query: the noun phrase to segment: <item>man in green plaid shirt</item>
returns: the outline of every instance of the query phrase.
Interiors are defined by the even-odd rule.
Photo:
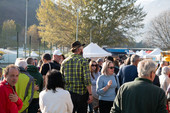
[[[65,88],[70,92],[72,100],[74,106],[73,113],[75,113],[77,110],[77,113],[87,113],[87,107],[88,103],[91,103],[93,99],[92,96],[91,87],[90,74],[88,61],[84,58],[82,57],[83,53],[83,45],[78,41],[77,41],[72,44],[72,48],[71,50],[74,54],[69,57],[66,59],[65,59],[61,65],[61,71],[64,76],[64,77],[66,84]]]

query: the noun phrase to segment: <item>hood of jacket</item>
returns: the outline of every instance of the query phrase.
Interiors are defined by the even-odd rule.
[[[30,72],[38,72],[38,68],[36,66],[32,65],[28,65],[27,67],[27,71]]]

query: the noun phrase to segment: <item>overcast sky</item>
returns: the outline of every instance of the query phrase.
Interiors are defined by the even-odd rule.
[[[142,3],[143,4],[147,4],[155,0],[137,0],[137,4]]]
[[[170,0],[139,0],[135,3],[137,4],[141,4],[144,8],[144,11],[147,12],[147,15],[144,20],[145,28],[144,27],[143,31],[146,31],[148,26],[149,26],[150,21],[154,18],[156,17],[161,13],[167,10],[170,10]],[[135,38],[137,42],[141,41],[143,39],[142,35],[141,37],[137,37]]]

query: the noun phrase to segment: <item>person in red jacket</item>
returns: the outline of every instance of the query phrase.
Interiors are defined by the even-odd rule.
[[[18,80],[19,72],[18,67],[14,65],[9,65],[9,67],[8,65],[4,71],[4,79],[0,84],[0,113],[18,113],[18,112],[22,107],[23,104],[21,99],[18,96],[15,89],[15,84],[16,84]]]

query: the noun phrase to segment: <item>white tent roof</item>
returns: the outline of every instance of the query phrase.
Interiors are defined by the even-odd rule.
[[[86,59],[87,56],[88,58],[93,57],[103,57],[112,55],[112,54],[106,51],[100,47],[95,43],[90,43],[90,44],[86,46],[83,50],[83,55]]]
[[[158,56],[162,55],[161,54],[162,50],[158,48],[155,49],[150,53],[149,54],[144,56],[146,58],[150,58]]]
[[[32,57],[38,57],[39,55],[34,51],[32,51],[30,55]],[[29,56],[29,54],[26,55]]]
[[[136,52],[136,55],[138,55],[142,58],[146,55],[148,55],[144,50],[140,50],[142,51]]]
[[[6,54],[17,54],[17,52],[15,51],[10,50],[6,49],[2,49],[1,47],[0,51],[2,51]]]
[[[128,50],[130,51],[126,53],[130,55],[136,54],[132,51],[134,50]]]
[[[36,53],[34,52],[36,51],[32,51],[31,54],[32,57],[37,57],[40,56]]]

